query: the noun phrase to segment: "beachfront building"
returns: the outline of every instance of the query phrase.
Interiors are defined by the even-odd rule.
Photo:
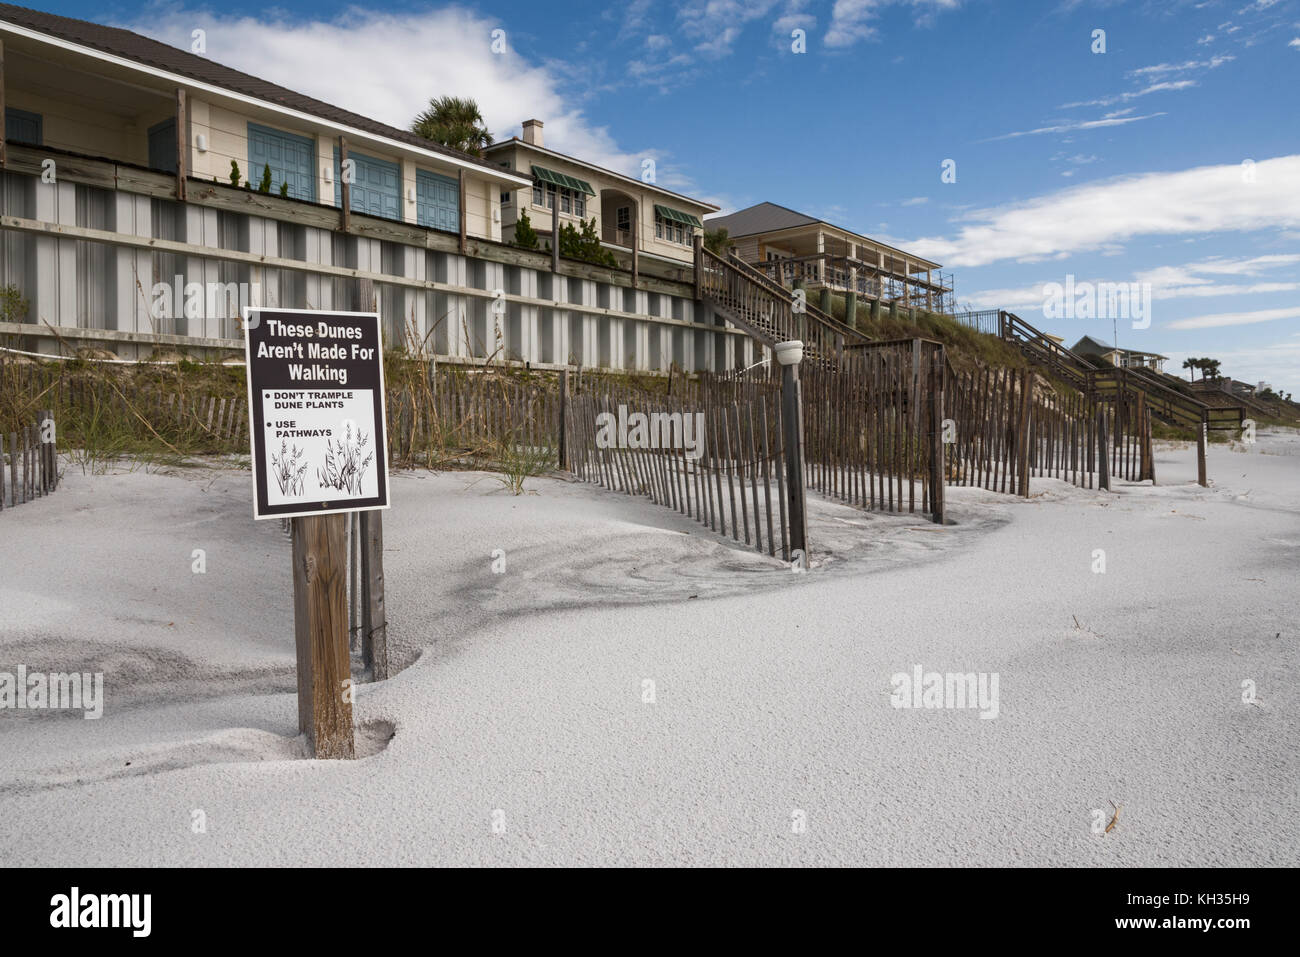
[[[728,241],[735,255],[788,286],[797,282],[811,292],[824,289],[834,293],[852,293],[856,299],[950,313],[954,310],[952,278],[936,263],[815,217],[769,202],[764,202],[727,215],[707,218],[704,224],[708,230],[726,229]]]
[[[1099,359],[1104,362],[1122,368],[1140,368],[1163,373],[1163,365],[1167,357],[1161,354],[1118,348],[1090,336],[1083,336],[1070,350],[1080,356]]]
[[[238,318],[245,304],[310,309],[380,309],[386,344],[469,364],[498,357],[543,367],[574,364],[643,370],[724,370],[756,361],[759,343],[695,302],[691,243],[709,206],[547,151],[539,141],[513,140],[483,159],[449,149],[402,130],[125,30],[0,3],[0,101],[5,119],[0,149],[0,286],[8,290],[0,325],[8,346],[42,353],[87,348],[135,358],[173,351],[220,357],[243,345]],[[614,260],[599,265],[512,245],[515,211],[528,204],[543,235],[556,201],[563,217],[568,207],[595,218]]]
[[[702,218],[720,208],[544,147],[544,122],[533,118],[522,122],[522,136],[492,144],[484,153],[490,161],[531,180],[531,188],[503,190],[500,197],[503,235],[510,238],[521,213],[526,214],[533,230],[542,235],[550,235],[558,213],[558,222],[580,228],[583,220],[593,220],[601,243],[611,250],[630,255],[634,251],[647,258],[674,265],[693,265],[694,237],[703,231]]]

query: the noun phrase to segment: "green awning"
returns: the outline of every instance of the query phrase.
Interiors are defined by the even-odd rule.
[[[534,165],[530,169],[536,180],[554,185],[558,187],[565,188],[592,196],[597,195],[590,184],[583,180],[558,172]]]
[[[680,223],[697,228],[702,228],[702,222],[696,217],[684,212],[660,205],[656,205],[655,208],[657,213],[664,219]]]

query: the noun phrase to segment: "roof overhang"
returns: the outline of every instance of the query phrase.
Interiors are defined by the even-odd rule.
[[[761,236],[773,239],[788,238],[793,235],[808,231],[829,230],[852,237],[857,241],[887,252],[895,258],[908,260],[915,266],[937,269],[941,267],[940,263],[928,260],[878,240],[867,237],[823,221],[816,221],[811,223],[795,225],[772,230],[743,234],[729,234],[729,239],[738,239],[753,236]]]
[[[251,106],[270,114],[293,120],[300,124],[341,134],[356,142],[379,147],[384,151],[410,157],[415,157],[466,170],[489,180],[514,186],[531,186],[531,180],[500,169],[432,150],[425,150],[409,144],[305,112],[152,66],[26,27],[0,20],[0,32],[20,37],[89,58],[125,71],[164,81],[170,86],[201,93],[207,98],[227,104]]]

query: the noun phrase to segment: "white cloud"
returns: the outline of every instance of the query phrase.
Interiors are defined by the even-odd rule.
[[[1274,321],[1284,319],[1300,318],[1300,307],[1290,307],[1247,312],[1225,313],[1199,316],[1167,323],[1166,328],[1175,329],[1200,329],[1251,324]]]
[[[977,266],[1005,260],[1031,261],[1098,249],[1142,235],[1196,236],[1208,233],[1300,228],[1300,154],[1256,162],[1254,182],[1244,182],[1240,165],[1201,167],[1182,171],[1139,174],[1072,187],[1030,200],[965,213],[954,238],[927,237],[904,242],[902,247],[948,266]]]
[[[1215,69],[1224,64],[1235,60],[1235,56],[1227,54],[1213,56],[1210,60],[1190,60],[1175,64],[1171,63],[1163,63],[1135,69],[1126,74],[1131,77],[1151,77],[1202,69]]]
[[[1300,37],[1295,37],[1297,38],[1292,39],[1288,45],[1290,47],[1300,49]]]
[[[1085,101],[1080,101],[1063,104],[1060,108],[1065,109],[1089,106],[1110,106],[1115,104],[1128,102],[1134,99],[1154,93],[1175,91],[1190,88],[1196,86],[1197,82],[1193,80],[1180,80],[1176,81],[1163,81],[1151,84],[1142,89]],[[1122,115],[1124,111],[1106,116]]]
[[[930,26],[940,11],[955,9],[960,6],[960,0],[835,0],[832,9],[830,23],[823,41],[828,48],[843,48],[851,46],[860,41],[874,39],[879,33],[873,23],[880,9],[893,3],[901,3],[912,7],[917,12],[914,21],[917,26]]]
[[[508,24],[466,8],[453,6],[434,10],[389,13],[353,8],[331,19],[314,21],[288,20],[272,10],[259,17],[237,17],[172,7],[150,8],[142,19],[121,25],[188,51],[195,26],[206,29],[208,58],[405,130],[433,95],[454,94],[475,98],[490,129],[499,140],[518,133],[521,121],[532,116],[544,120],[547,146],[625,174],[638,175],[642,159],[655,156],[662,186],[688,190],[690,181],[664,164],[663,155],[651,150],[637,152],[621,148],[605,127],[594,124],[563,90],[565,65],[531,63],[516,51]],[[507,53],[492,53],[491,30],[506,29]]]
[[[1163,111],[1139,116],[1105,117],[1101,119],[1084,121],[1074,121],[1022,131],[1018,131],[990,138],[980,142],[991,142],[1028,136],[1056,133],[1079,131],[1118,126],[1166,115]]]
[[[899,205],[906,207],[923,205],[929,202],[929,197],[925,196],[919,196],[917,197],[912,197],[902,201]]]

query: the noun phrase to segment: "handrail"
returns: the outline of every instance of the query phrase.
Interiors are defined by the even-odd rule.
[[[795,314],[793,297],[783,289],[775,288],[769,283],[757,281],[751,271],[700,246],[700,287],[702,295],[710,298],[728,314],[727,318],[744,329],[761,342],[770,347],[783,340],[800,339],[805,342],[805,352],[810,358],[835,362],[843,347],[844,332],[828,325],[816,315]]]
[[[793,302],[794,297],[791,291],[786,289],[782,284],[768,277],[764,273],[742,259],[733,252],[728,251],[727,263],[734,265],[741,272],[783,298]],[[804,299],[804,306],[806,314],[836,334],[866,342],[872,341],[871,337],[841,322]]]

